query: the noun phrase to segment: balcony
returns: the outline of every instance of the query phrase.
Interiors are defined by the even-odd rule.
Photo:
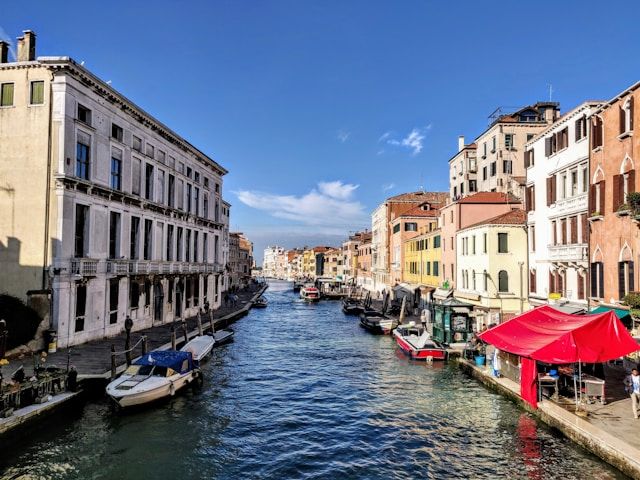
[[[585,262],[588,260],[588,256],[587,252],[588,248],[587,244],[573,244],[571,245],[549,245],[548,248],[550,261],[559,262]]]
[[[577,213],[581,211],[586,211],[588,207],[588,198],[587,193],[583,193],[569,198],[557,200],[556,199],[555,208],[552,215],[561,215],[573,213]]]
[[[129,273],[129,260],[107,260],[106,265],[106,272],[109,274],[121,275],[125,275]]]
[[[92,276],[96,276],[98,272],[98,260],[92,259],[81,258],[71,259],[70,272],[73,275]]]

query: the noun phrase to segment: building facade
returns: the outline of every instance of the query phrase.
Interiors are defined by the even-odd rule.
[[[16,62],[0,64],[0,173],[5,187],[0,194],[0,251],[0,283],[6,292],[24,299],[27,291],[44,292],[51,300],[51,326],[57,330],[59,345],[68,346],[120,333],[127,317],[132,318],[135,330],[195,314],[205,303],[217,307],[224,284],[223,249],[228,218],[222,214],[222,179],[227,170],[69,57],[36,57],[34,32],[24,32]]]
[[[419,235],[411,239],[406,240],[403,245],[404,252],[404,266],[402,282],[413,285],[430,287],[434,289],[442,285],[442,271],[441,267],[442,253],[441,231],[436,224],[430,224],[420,229]]]
[[[527,310],[528,306],[527,249],[526,212],[519,210],[514,210],[460,230],[456,236],[458,255],[457,267],[458,271],[458,280],[454,294],[455,298],[474,306],[478,330],[484,324],[499,323]]]
[[[478,170],[477,159],[477,145],[474,143],[467,145],[464,144],[464,136],[458,137],[458,152],[449,160],[450,186],[450,198],[455,201],[461,198],[472,194],[478,191],[477,174]]]
[[[544,130],[525,146],[525,162],[527,169],[527,180],[525,194],[525,203],[528,214],[529,255],[529,272],[530,302],[534,306],[549,302],[567,304],[580,308],[586,308],[588,290],[587,285],[589,264],[588,253],[589,226],[587,221],[588,213],[589,165],[589,133],[588,124],[591,113],[600,104],[589,102],[581,105],[564,115],[551,126]]]

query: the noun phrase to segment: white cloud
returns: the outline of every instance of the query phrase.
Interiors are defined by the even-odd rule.
[[[242,203],[253,208],[267,212],[274,217],[289,220],[304,225],[321,227],[323,232],[336,231],[340,229],[357,227],[368,222],[363,205],[351,197],[359,185],[347,184],[340,181],[332,182],[320,182],[317,187],[302,196],[290,195],[281,195],[245,190],[234,192]]]
[[[411,150],[413,155],[416,155],[422,151],[424,146],[424,140],[427,132],[432,128],[432,124],[430,124],[425,127],[419,128],[418,127],[414,128],[403,138],[399,139],[390,131],[386,132],[379,138],[378,142],[382,142],[397,147],[403,147]]]
[[[16,53],[15,51],[13,42],[11,38],[2,27],[1,25],[0,27],[0,40],[2,40],[6,41],[9,45],[9,50],[14,60],[16,59]]]
[[[351,132],[343,130],[339,130],[337,133],[337,138],[341,143],[345,143],[349,138],[351,134]]]
[[[385,192],[393,189],[394,187],[395,189],[395,185],[394,183],[390,183],[388,184],[384,184],[382,187],[382,191]]]

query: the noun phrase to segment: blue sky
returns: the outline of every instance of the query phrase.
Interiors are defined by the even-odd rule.
[[[537,2],[335,1],[158,1],[150,2],[12,2],[3,4],[0,35],[13,39],[28,27],[38,33],[38,55],[69,55],[87,67],[229,169],[224,185],[225,196],[232,204],[232,229],[245,231],[254,240],[258,259],[267,244],[297,245],[338,242],[346,233],[369,225],[369,214],[386,196],[416,189],[448,190],[447,160],[455,153],[458,134],[470,141],[486,127],[488,115],[499,106],[518,106],[549,98],[549,84],[553,84],[553,97],[565,111],[587,99],[609,98],[640,78],[638,22],[640,5],[634,2],[541,1]]]

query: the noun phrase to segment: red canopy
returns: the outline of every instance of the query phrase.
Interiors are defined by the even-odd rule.
[[[532,310],[505,322],[479,335],[482,340],[493,345],[500,350],[548,363],[573,363],[579,361],[589,363],[602,362],[618,358],[640,349],[640,347],[612,311],[599,314],[583,315],[566,314],[546,305]]]

